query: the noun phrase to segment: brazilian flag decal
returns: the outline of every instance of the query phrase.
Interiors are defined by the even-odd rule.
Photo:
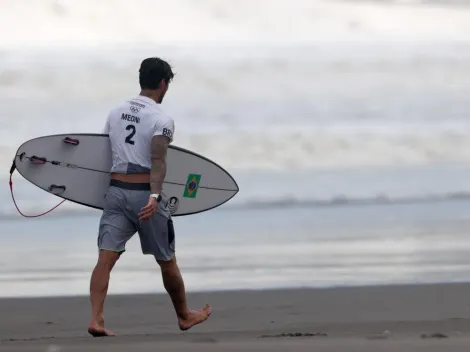
[[[183,197],[188,198],[195,198],[197,194],[198,189],[201,177],[201,175],[195,174],[189,174],[187,180]]]

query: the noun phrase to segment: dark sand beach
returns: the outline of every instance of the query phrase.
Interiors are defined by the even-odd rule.
[[[208,321],[184,333],[178,330],[170,302],[166,295],[126,295],[109,297],[106,306],[106,317],[107,327],[116,333],[117,337],[93,338],[87,334],[86,330],[89,319],[89,308],[88,297],[64,297],[5,299],[0,300],[0,351],[188,351],[426,351],[467,351],[470,345],[470,284],[443,284],[436,285],[392,286],[347,288],[189,293],[189,301],[192,308],[200,308],[206,303],[213,304],[213,313]]]

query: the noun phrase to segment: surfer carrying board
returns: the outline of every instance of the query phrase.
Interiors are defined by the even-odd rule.
[[[98,239],[99,256],[90,281],[90,296],[92,311],[92,318],[87,331],[93,336],[115,336],[104,325],[104,304],[108,289],[110,274],[115,264],[125,250],[126,243],[135,233],[139,234],[143,254],[153,255],[160,267],[164,286],[172,301],[180,330],[186,330],[206,320],[212,312],[209,304],[201,310],[195,311],[189,309],[186,302],[185,286],[175,256],[175,235],[167,198],[162,191],[162,186],[166,172],[166,158],[168,145],[173,141],[174,123],[173,119],[164,113],[160,105],[174,76],[170,64],[158,58],[148,58],[142,61],[139,72],[140,94],[136,97],[120,104],[111,110],[108,116],[103,133],[108,134],[110,139],[113,161],[110,184],[105,196],[103,213],[100,220]]]

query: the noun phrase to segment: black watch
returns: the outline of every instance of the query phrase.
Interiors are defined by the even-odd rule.
[[[158,203],[159,202],[162,200],[162,196],[159,194],[151,194],[150,197],[152,197],[156,199]]]

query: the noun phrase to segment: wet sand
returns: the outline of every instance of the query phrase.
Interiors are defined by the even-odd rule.
[[[110,296],[106,303],[106,325],[119,336],[103,338],[92,338],[86,331],[89,320],[89,297],[68,297],[0,299],[0,351],[157,351],[350,351],[467,351],[470,345],[470,284],[445,284],[439,285],[389,286],[349,288],[190,293],[188,297],[191,308],[200,308],[206,303],[213,304],[213,312],[208,321],[186,332],[179,332],[169,298],[165,295],[132,295]]]

